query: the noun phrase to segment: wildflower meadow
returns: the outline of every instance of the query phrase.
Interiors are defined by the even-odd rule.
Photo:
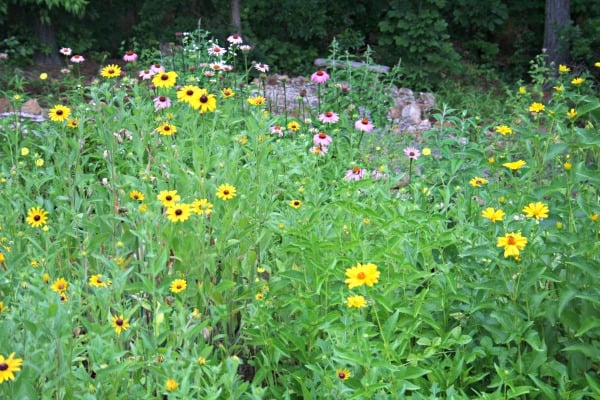
[[[562,65],[545,70],[542,57],[531,62],[531,82],[514,84],[497,115],[480,115],[439,102],[430,113],[431,129],[412,133],[399,131],[389,120],[390,88],[400,84],[398,67],[384,75],[365,68],[343,68],[345,58],[331,49],[332,66],[306,77],[317,86],[318,104],[310,105],[301,97],[278,113],[263,89],[270,66],[248,58],[249,47],[238,34],[221,44],[204,31],[183,34],[180,51],[168,54],[128,51],[121,62],[105,64],[91,83],[83,83],[76,69],[85,58],[67,47],[60,49],[68,70],[59,80],[42,79],[47,120],[38,123],[12,115],[0,120],[0,312],[0,399],[600,399],[599,193],[600,101],[591,70]],[[30,97],[16,81],[1,91],[16,109]]]

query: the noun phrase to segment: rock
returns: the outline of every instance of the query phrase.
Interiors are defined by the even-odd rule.
[[[314,60],[314,65],[318,67],[326,67],[349,68],[365,68],[372,71],[379,73],[387,73],[391,70],[389,66],[374,64],[369,64],[361,62],[352,61],[332,60],[322,58],[318,58]]]
[[[0,113],[4,113],[7,112],[12,111],[11,105],[11,101],[9,99],[5,98],[0,98]]]
[[[41,115],[43,111],[38,102],[36,99],[30,99],[24,103],[20,110],[22,114]]]
[[[419,125],[422,119],[421,114],[421,109],[416,102],[411,102],[402,109],[401,116],[413,125]]]

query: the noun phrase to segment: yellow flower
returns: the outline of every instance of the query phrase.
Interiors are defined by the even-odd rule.
[[[548,218],[548,214],[549,210],[547,205],[541,202],[534,203],[530,203],[521,210],[526,214],[526,218],[531,218],[535,217],[537,221],[544,218]]]
[[[205,365],[206,363],[206,359],[203,357],[198,357],[197,361],[199,365]]]
[[[595,67],[600,68],[600,60],[599,62],[595,62],[594,65]]]
[[[170,291],[174,293],[179,293],[183,291],[187,288],[187,284],[186,280],[182,279],[176,279],[174,280],[173,280],[170,286]]]
[[[168,379],[166,382],[165,387],[167,391],[171,392],[177,389],[179,385],[176,380],[172,379]]]
[[[228,98],[234,96],[235,94],[235,92],[231,89],[233,88],[225,88],[221,90],[221,93],[224,98]]]
[[[110,64],[106,66],[101,70],[101,76],[109,79],[119,77],[121,74],[121,67],[115,64]]]
[[[67,126],[71,128],[77,128],[79,126],[80,122],[80,120],[76,118],[72,118],[74,119],[69,119],[67,123]]]
[[[212,211],[213,204],[209,202],[206,198],[202,198],[204,199],[198,199],[194,201],[191,205],[192,210],[198,214],[199,215],[209,215],[213,212]]]
[[[161,202],[164,207],[169,207],[177,203],[182,198],[177,194],[177,190],[163,190],[157,195],[157,199]]]
[[[206,89],[198,89],[198,92],[196,96],[196,101],[190,102],[190,105],[195,109],[200,109],[200,113],[213,112],[216,110],[217,105],[216,96],[213,94],[209,94]]]
[[[167,72],[160,72],[154,75],[152,79],[152,82],[156,88],[169,88],[175,86],[178,75],[177,73],[173,71]]]
[[[558,86],[555,86],[553,87],[556,92],[561,93],[563,92],[564,88],[564,86],[562,85]]]
[[[564,163],[563,166],[566,171],[570,171],[572,167],[572,164],[568,161]]]
[[[495,161],[494,157],[490,157],[489,159],[488,157],[488,163],[490,164],[494,164],[495,162]]]
[[[482,211],[482,216],[485,218],[489,219],[490,221],[494,223],[498,221],[502,221],[505,215],[504,211],[500,209],[496,210],[494,208],[490,207]]]
[[[129,196],[132,200],[140,201],[140,202],[144,200],[145,198],[144,194],[139,191],[135,190],[131,190],[133,191],[130,191]]]
[[[224,200],[229,200],[236,196],[236,188],[228,184],[222,184],[217,188],[217,192],[216,196],[221,199]]]
[[[526,162],[522,160],[518,160],[518,161],[506,163],[502,164],[503,166],[512,170],[517,170],[521,168],[525,165],[526,165]]]
[[[42,167],[44,164],[44,160],[42,159],[36,159],[35,161],[35,165],[38,167]]]
[[[577,111],[573,108],[571,108],[567,114],[570,118],[575,118],[577,115]]]
[[[571,69],[567,66],[562,64],[559,64],[559,73],[563,74],[566,73],[570,72]]]
[[[266,103],[266,99],[262,96],[258,95],[258,96],[251,97],[247,99],[248,103],[252,104],[250,105],[258,106],[263,105]]]
[[[127,319],[124,318],[122,314],[117,316],[112,316],[112,325],[115,331],[118,335],[120,335],[122,331],[127,330],[130,326]]]
[[[41,73],[39,77],[42,80],[46,80],[48,78],[48,74],[46,73]]]
[[[160,134],[164,136],[170,136],[176,133],[178,131],[177,130],[176,126],[169,124],[165,122],[155,130]]]
[[[354,296],[350,296],[346,299],[346,303],[347,307],[352,308],[362,308],[367,306],[367,303],[363,295],[355,295]]]
[[[21,154],[21,156],[27,156],[30,152],[30,151],[27,147],[23,147],[20,152]]]
[[[147,210],[147,204],[144,203],[139,205],[138,209],[140,213],[145,213]]]
[[[58,122],[66,121],[71,113],[71,109],[68,107],[58,104],[59,105],[55,105],[52,109],[50,109],[48,114],[51,121]]]
[[[594,222],[597,222],[599,218],[599,215],[596,213],[594,213],[590,215],[590,219]]]
[[[8,308],[4,306],[4,304],[1,300],[0,302],[0,313],[7,311],[8,311]]]
[[[191,215],[191,209],[189,204],[175,204],[168,207],[166,211],[166,215],[168,220],[172,222],[185,222]]]
[[[426,147],[427,148],[423,148],[421,153],[425,156],[429,156],[431,153],[431,149]]]
[[[26,218],[26,222],[33,227],[43,227],[46,223],[48,219],[48,212],[42,208],[38,207],[34,207],[29,210]]]
[[[258,293],[255,295],[255,299],[259,301],[263,300],[264,298],[264,294],[262,293]]]
[[[177,91],[177,100],[190,104],[195,110],[200,107],[198,99],[199,98],[200,88],[196,86],[190,85],[186,85]]]
[[[93,287],[102,287],[106,288],[112,284],[110,283],[112,283],[110,279],[103,279],[103,278],[102,274],[98,274],[90,276],[89,281],[89,285]]]
[[[64,278],[60,278],[55,281],[51,287],[53,291],[60,293],[66,292],[68,288],[68,283]]]
[[[296,209],[300,208],[300,207],[302,204],[303,203],[299,200],[291,200],[289,204],[292,207]]]
[[[495,131],[498,133],[500,133],[502,135],[511,135],[513,132],[512,128],[506,125],[501,125],[497,127],[496,127]]]
[[[480,177],[473,177],[469,182],[471,186],[476,187],[480,187],[483,185],[488,183],[488,180],[484,178]]]
[[[544,104],[538,102],[534,102],[530,105],[529,110],[529,112],[539,113],[545,110],[545,108]]]
[[[19,372],[22,365],[22,359],[18,358],[13,358],[15,354],[13,351],[7,359],[2,355],[0,355],[0,384],[6,381],[14,381],[14,372]]]
[[[366,285],[370,287],[377,283],[379,278],[380,274],[376,265],[371,263],[363,264],[357,262],[357,265],[347,269],[346,270],[345,274],[347,278],[344,282],[348,285],[349,289],[359,286]]]
[[[571,82],[572,85],[577,86],[578,86],[584,83],[585,79],[581,77],[576,77],[578,78],[574,78]]]
[[[300,130],[300,128],[301,128],[299,123],[295,121],[291,121],[287,124],[287,128],[295,132]]]
[[[50,277],[48,273],[44,273],[42,277],[42,280],[44,283],[48,283],[50,281]]]
[[[351,376],[351,372],[346,368],[342,369],[340,369],[336,370],[336,376],[341,380],[346,380],[350,378]]]
[[[527,89],[523,86],[520,86],[518,90],[519,94],[523,94],[522,95],[527,93]]]
[[[497,247],[504,247],[504,257],[506,258],[511,256],[515,258],[521,257],[519,251],[524,249],[527,242],[527,238],[523,237],[520,232],[516,233],[512,232],[506,234],[502,237],[497,237]]]

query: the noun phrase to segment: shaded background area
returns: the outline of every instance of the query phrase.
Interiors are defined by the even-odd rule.
[[[470,80],[491,76],[508,81],[526,79],[530,61],[546,45],[554,46],[551,55],[582,69],[600,60],[600,2],[593,0],[553,0],[526,2],[518,0],[376,0],[364,1],[342,0],[285,0],[274,2],[259,0],[125,0],[0,0],[0,52],[7,52],[13,65],[61,63],[57,49],[65,46],[100,64],[106,59],[119,58],[127,49],[133,49],[144,58],[144,51],[156,50],[160,43],[175,42],[175,32],[192,31],[199,26],[223,42],[231,32],[241,32],[246,42],[254,46],[252,58],[271,65],[274,72],[293,74],[307,74],[313,70],[312,61],[318,57],[327,57],[332,39],[336,37],[341,51],[356,55],[363,54],[367,48],[372,49],[374,62],[390,65],[401,63],[405,81],[413,87],[432,88],[446,79]]]

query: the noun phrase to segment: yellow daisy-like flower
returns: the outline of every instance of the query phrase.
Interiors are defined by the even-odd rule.
[[[531,218],[535,217],[537,221],[544,218],[548,218],[549,209],[547,205],[541,202],[537,202],[533,203],[530,203],[526,206],[522,210],[525,214],[527,218]]]
[[[176,133],[178,131],[177,130],[176,126],[169,124],[165,122],[155,130],[160,134],[164,136],[170,136]]]
[[[170,392],[175,391],[178,387],[179,385],[177,381],[173,379],[168,379],[165,384],[165,387],[168,392]]]
[[[504,247],[504,258],[511,257],[517,258],[521,256],[519,251],[524,249],[528,241],[527,238],[523,237],[520,232],[516,233],[512,232],[506,234],[502,237],[497,237],[497,247]]]
[[[0,263],[2,263],[6,261],[6,259],[4,253],[0,251]]]
[[[112,325],[116,333],[120,336],[121,332],[127,330],[130,326],[130,325],[127,319],[126,320],[122,314],[117,316],[112,316]]]
[[[210,215],[212,212],[213,204],[208,201],[208,200],[204,198],[205,199],[198,199],[194,201],[191,205],[192,210],[197,214],[200,215]]]
[[[292,207],[296,209],[300,208],[302,204],[303,203],[299,200],[291,200],[289,204]]]
[[[106,288],[112,284],[110,283],[112,283],[110,279],[104,279],[102,275],[103,274],[98,274],[90,276],[89,281],[89,285],[93,287],[102,287]]]
[[[469,182],[471,186],[476,187],[480,187],[488,183],[488,180],[484,178],[480,177],[473,177]]]
[[[505,215],[504,211],[500,209],[496,210],[494,208],[490,207],[482,211],[482,215],[483,217],[488,219],[492,222],[494,223],[498,221],[502,221]]]
[[[166,215],[168,220],[172,222],[185,222],[190,216],[192,212],[189,204],[175,204],[168,207],[166,211]]]
[[[181,197],[177,194],[177,190],[163,190],[157,195],[157,199],[161,202],[164,207],[169,207],[174,205],[178,202],[180,201]]]
[[[266,99],[262,96],[258,95],[258,96],[251,97],[247,99],[248,103],[254,106],[258,106],[263,105],[266,103]]]
[[[336,376],[341,380],[348,380],[351,376],[351,372],[346,368],[342,369],[337,369],[336,372]]]
[[[224,98],[229,98],[234,96],[235,94],[235,92],[231,89],[233,88],[225,88],[221,90],[221,93]]]
[[[295,121],[291,121],[287,124],[287,128],[295,132],[300,130],[301,128],[300,124],[297,122]]]
[[[187,284],[186,280],[182,279],[176,279],[174,280],[173,280],[170,286],[170,291],[174,293],[179,293],[183,291],[187,288]]]
[[[43,227],[46,223],[48,219],[48,212],[40,207],[34,207],[29,209],[28,214],[26,218],[26,222],[33,227]]]
[[[346,305],[350,308],[363,308],[367,306],[367,303],[365,298],[361,295],[356,295],[352,296],[349,296],[346,300]]]
[[[431,149],[426,147],[427,148],[423,148],[421,153],[422,153],[423,156],[427,156],[431,155]]]
[[[228,184],[221,184],[217,189],[217,191],[216,196],[219,198],[223,200],[229,200],[236,196],[236,188]]]
[[[5,381],[13,381],[15,377],[14,378],[14,373],[20,371],[20,367],[22,366],[23,361],[19,358],[14,358],[15,353],[13,351],[7,359],[2,355],[0,355],[0,385]]]
[[[67,123],[67,126],[74,129],[78,127],[80,123],[80,119],[74,118],[73,119],[69,119]]]
[[[115,64],[110,64],[106,66],[101,70],[101,76],[110,79],[118,77],[121,75],[121,67]]]
[[[600,68],[600,61],[596,62],[594,64],[595,67]]]
[[[197,94],[196,102],[189,104],[195,109],[200,109],[200,113],[213,112],[216,110],[217,105],[216,96],[213,94],[209,94],[206,89],[199,89],[198,96]]]
[[[568,66],[561,64],[559,64],[559,73],[564,74],[570,72],[571,70]]]
[[[380,273],[376,265],[371,263],[363,264],[357,262],[357,265],[347,269],[346,270],[345,274],[347,278],[344,282],[348,285],[349,289],[360,286],[365,285],[372,287],[378,280]]]
[[[563,166],[566,171],[570,171],[572,167],[572,164],[568,161],[564,163]]]
[[[500,134],[503,135],[511,135],[513,132],[512,128],[506,125],[501,125],[497,127],[496,127],[495,131]]]
[[[545,105],[541,103],[537,102],[533,102],[529,107],[529,112],[539,113],[545,110]]]
[[[195,109],[199,108],[198,99],[200,91],[199,87],[191,85],[186,85],[177,91],[177,99],[182,102],[188,103]]]
[[[255,297],[256,300],[260,301],[264,299],[264,294],[259,292],[259,293],[256,294]]]
[[[523,94],[522,95],[527,93],[527,91],[526,87],[522,86],[520,86],[518,90],[519,94]]]
[[[68,288],[68,282],[63,278],[59,278],[53,283],[51,287],[53,291],[60,293],[66,292]]]
[[[584,83],[585,79],[581,77],[576,77],[578,78],[574,78],[571,82],[572,85],[577,86],[578,86]]]
[[[71,113],[71,109],[69,107],[59,104],[53,107],[53,108],[49,110],[48,114],[50,119],[55,122],[60,122],[64,121],[68,119]]]
[[[44,164],[44,160],[42,159],[36,159],[35,161],[35,165],[38,167],[42,167]]]
[[[7,311],[8,311],[8,308],[4,306],[4,305],[3,301],[0,301],[0,313]]]
[[[160,72],[154,75],[152,79],[152,83],[158,88],[169,88],[175,86],[178,75],[175,71],[170,71],[168,72]]]
[[[140,202],[144,200],[145,198],[144,194],[139,191],[135,190],[131,190],[133,191],[130,191],[129,196],[132,200],[140,201]]]
[[[197,361],[199,365],[204,365],[206,364],[206,360],[205,357],[198,357]]]
[[[590,218],[593,222],[597,222],[599,219],[599,215],[596,213],[594,213],[590,215]]]
[[[511,162],[510,162],[502,164],[503,166],[510,169],[511,170],[517,170],[521,168],[525,165],[526,165],[526,162],[522,160],[517,160],[519,161]]]
[[[21,156],[25,156],[29,155],[30,151],[29,148],[25,147],[24,147],[20,149]]]
[[[578,113],[577,112],[574,108],[572,108],[567,112],[567,116],[570,118],[574,118],[576,117]]]
[[[553,89],[558,93],[562,93],[564,90],[564,86],[562,85],[558,86],[554,86]]]

